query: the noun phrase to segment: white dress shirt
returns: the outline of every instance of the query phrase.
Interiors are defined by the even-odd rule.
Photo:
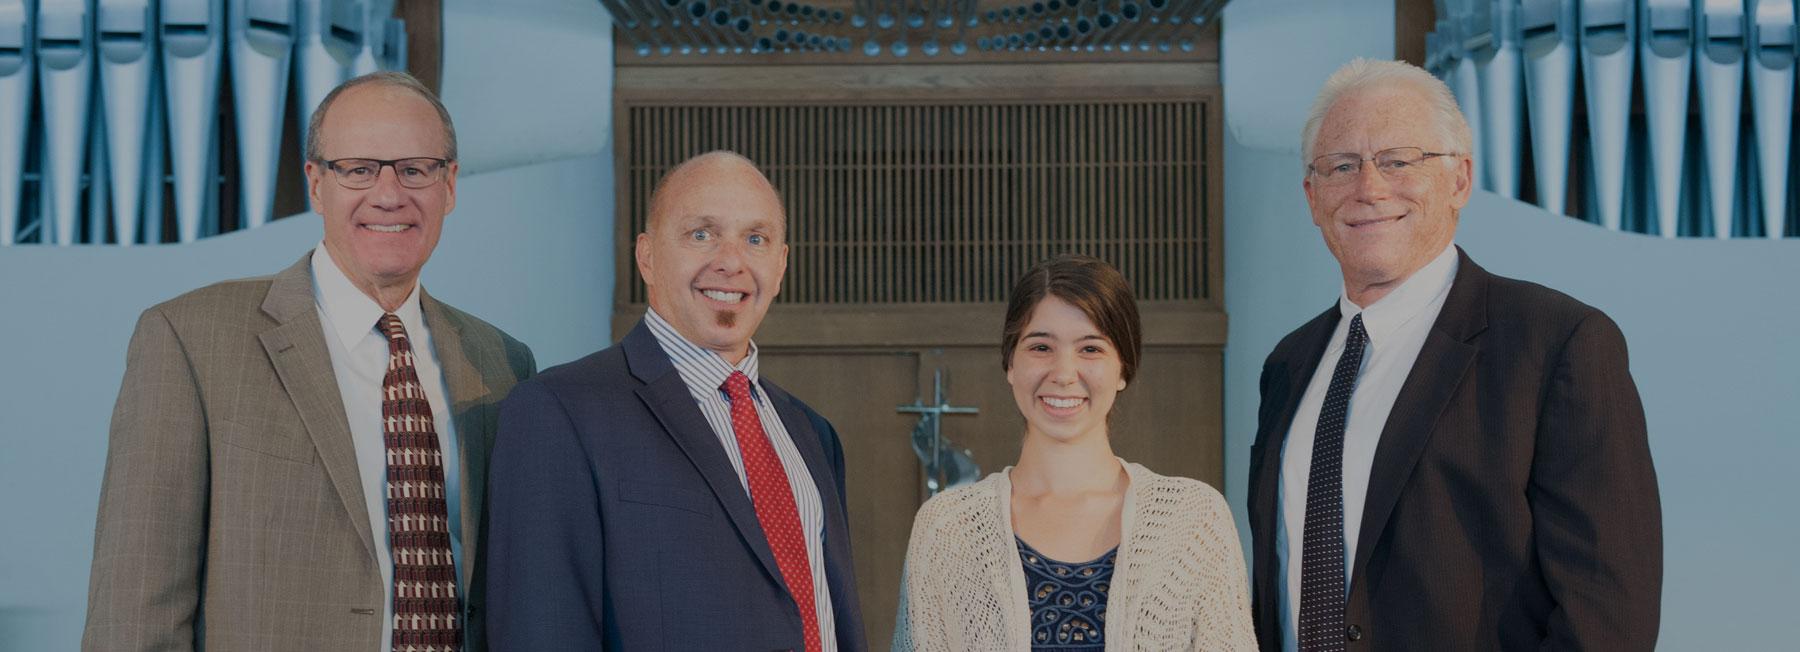
[[[652,309],[646,312],[645,322],[690,391],[722,447],[748,497],[748,480],[731,422],[729,397],[722,387],[733,371],[742,371],[749,379],[752,396],[759,419],[786,473],[798,512],[812,578],[815,608],[823,652],[835,652],[837,645],[833,607],[824,564],[823,537],[824,518],[821,495],[801,455],[760,383],[758,372],[758,349],[752,341],[747,356],[734,367],[714,352],[694,344],[681,335]]]
[[[382,418],[382,387],[389,360],[388,339],[375,325],[386,311],[349,281],[322,243],[314,249],[311,264],[316,305],[351,433],[384,590],[381,652],[391,652],[393,619],[393,570],[388,536],[386,489],[386,449]],[[430,404],[444,464],[445,492],[453,557],[457,569],[458,589],[466,596],[462,563],[459,462],[460,454],[442,373],[420,305],[418,285],[395,312],[407,331],[416,371]]]
[[[1368,338],[1347,413],[1342,449],[1342,490],[1346,585],[1348,590],[1372,466],[1383,427],[1432,326],[1443,306],[1457,269],[1458,257],[1453,244],[1399,286],[1367,308],[1358,306],[1343,293],[1339,303],[1341,317],[1302,399],[1284,441],[1279,488],[1280,518],[1277,523],[1276,554],[1285,579],[1281,616],[1284,651],[1296,651],[1302,565],[1289,546],[1291,533],[1303,532],[1310,467],[1319,414],[1335,368],[1345,348],[1350,321],[1360,312]]]

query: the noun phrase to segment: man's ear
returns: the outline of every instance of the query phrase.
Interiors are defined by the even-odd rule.
[[[446,176],[443,182],[446,187],[446,205],[443,211],[447,214],[453,212],[456,204],[456,191],[457,175],[459,168],[459,162],[452,161],[447,164]]]
[[[1473,189],[1472,156],[1462,156],[1457,159],[1457,164],[1454,169],[1455,189],[1452,198],[1452,207],[1458,210],[1462,209],[1470,199]]]
[[[323,215],[321,208],[322,202],[319,193],[319,185],[326,171],[321,163],[309,160],[304,163],[303,171],[307,181],[307,191],[310,209],[315,213]]]
[[[650,235],[646,232],[638,235],[636,239],[634,248],[635,262],[640,276],[647,286],[651,284],[652,254],[652,245]]]

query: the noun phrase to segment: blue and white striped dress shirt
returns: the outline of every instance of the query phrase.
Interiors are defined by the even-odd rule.
[[[822,650],[833,652],[837,649],[834,613],[825,571],[823,547],[823,516],[822,497],[801,455],[775,409],[760,386],[758,371],[758,349],[752,341],[747,355],[735,368],[712,351],[698,346],[681,335],[653,310],[648,310],[644,320],[688,388],[721,445],[745,492],[749,495],[748,481],[731,422],[729,399],[722,386],[733,371],[742,371],[749,379],[757,413],[787,474],[803,530],[811,574]]]

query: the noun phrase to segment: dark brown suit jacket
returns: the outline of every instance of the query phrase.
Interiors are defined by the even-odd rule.
[[[1658,635],[1662,565],[1660,504],[1640,399],[1630,375],[1623,334],[1604,313],[1549,288],[1489,274],[1459,251],[1460,263],[1453,285],[1381,433],[1366,498],[1361,528],[1353,562],[1345,636],[1350,650],[1651,650]],[[1262,375],[1258,433],[1251,453],[1248,502],[1255,568],[1253,612],[1262,649],[1279,651],[1283,582],[1275,550],[1282,443],[1341,314],[1335,305],[1282,340],[1267,359]]]
[[[184,650],[202,647],[215,650],[378,650],[385,593],[375,554],[370,524],[350,431],[315,304],[308,255],[275,276],[229,281],[197,290],[144,311],[129,346],[126,372],[113,414],[96,532],[83,650]],[[529,349],[490,325],[421,292],[421,307],[443,375],[460,446],[463,565],[468,650],[484,650],[480,610],[484,596],[480,533],[487,461],[496,428],[498,402],[535,367]]]

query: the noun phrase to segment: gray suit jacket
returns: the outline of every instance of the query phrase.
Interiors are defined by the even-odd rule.
[[[114,411],[96,530],[83,650],[379,650],[384,594],[372,534],[349,428],[314,301],[309,255],[275,276],[229,281],[187,293],[143,312],[129,346],[126,372]],[[485,580],[480,568],[487,460],[496,427],[497,405],[515,383],[536,371],[529,348],[475,317],[438,302],[421,290],[422,309],[443,373],[460,446],[463,564],[468,650],[485,650],[481,613]]]

